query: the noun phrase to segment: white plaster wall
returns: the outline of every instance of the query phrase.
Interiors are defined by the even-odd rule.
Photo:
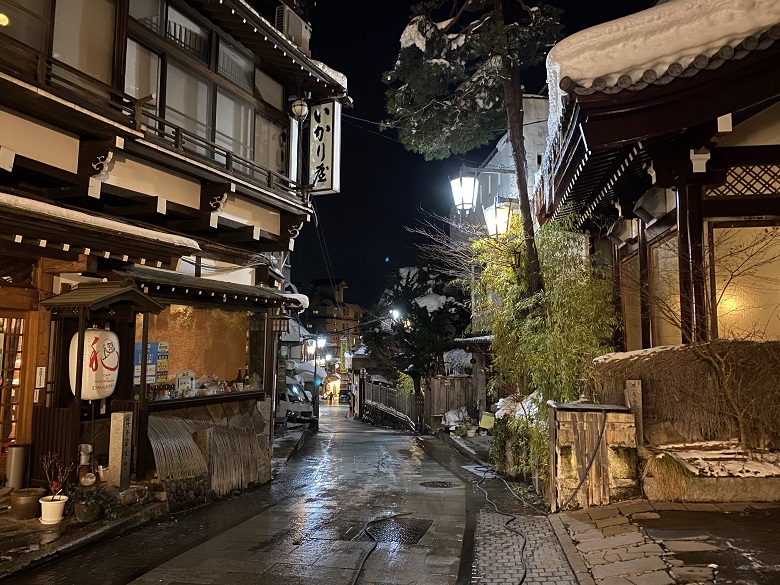
[[[258,227],[263,230],[276,235],[280,235],[280,214],[276,212],[235,194],[230,194],[220,214],[221,216]]]
[[[0,145],[9,148],[19,155],[35,160],[72,173],[76,173],[78,164],[79,140],[76,136],[66,133],[5,108],[0,108]]]
[[[186,177],[169,170],[132,158],[122,153],[116,153],[114,157],[114,163],[110,170],[106,183],[123,188],[149,195],[162,197],[169,201],[197,209],[200,207],[200,182]]]

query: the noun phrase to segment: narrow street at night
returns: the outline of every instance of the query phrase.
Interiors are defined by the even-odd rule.
[[[529,564],[524,583],[576,583],[545,516],[523,515],[522,508],[497,478],[480,482],[501,509],[522,515],[512,525],[524,533],[528,543],[502,526],[509,518],[496,514],[477,485],[483,477],[463,468],[473,463],[436,438],[378,428],[347,419],[346,405],[323,405],[319,432],[310,436],[303,448],[280,469],[273,483],[173,517],[12,577],[7,583],[65,584],[80,583],[236,584],[251,583],[407,584],[516,583],[523,578],[523,559]],[[363,529],[372,521],[368,528],[378,541],[375,548]]]

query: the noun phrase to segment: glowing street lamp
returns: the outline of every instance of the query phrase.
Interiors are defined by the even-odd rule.
[[[476,176],[461,176],[451,180],[450,184],[455,207],[460,211],[466,212],[472,209],[474,206],[476,190]]]
[[[509,229],[512,213],[511,201],[496,197],[493,204],[484,209],[485,224],[490,237],[497,237],[505,235]]]

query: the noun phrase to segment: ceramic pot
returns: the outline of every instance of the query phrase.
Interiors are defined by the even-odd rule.
[[[100,518],[103,513],[99,504],[93,502],[89,503],[81,502],[74,503],[74,515],[77,522],[92,522]]]
[[[39,499],[41,507],[41,515],[40,522],[43,524],[56,524],[60,523],[63,517],[64,509],[69,497],[60,495],[61,496],[46,496]]]
[[[46,494],[46,488],[24,488],[14,490],[10,496],[10,508],[11,514],[15,519],[20,520],[31,519],[39,517],[41,508],[38,500]]]

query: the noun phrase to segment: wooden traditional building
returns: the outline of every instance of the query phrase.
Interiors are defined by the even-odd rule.
[[[145,428],[151,413],[247,427],[266,440],[263,465],[269,468],[278,333],[285,327],[285,311],[299,302],[280,292],[285,277],[281,269],[300,229],[310,218],[312,193],[338,191],[340,107],[350,104],[344,77],[310,57],[310,27],[297,7],[279,2],[235,0],[8,0],[0,4],[0,391],[0,425],[4,444],[31,444],[34,479],[38,456],[51,449],[70,459],[86,423],[119,410],[135,413],[135,469],[141,479],[146,472],[143,451],[150,455]],[[90,327],[111,328],[120,336],[119,380],[113,395],[88,405],[81,398],[81,382],[68,383],[68,345],[73,335],[81,349]],[[191,370],[192,383],[176,389],[176,373]],[[311,123],[302,121],[302,106],[312,111]]]
[[[609,238],[614,269],[615,301],[622,316],[622,347],[629,350],[722,337],[780,339],[780,230],[780,80],[776,74],[780,63],[780,16],[775,2],[760,9],[720,13],[706,2],[690,3],[672,1],[566,38],[551,50],[548,66],[551,88],[552,128],[541,181],[537,184],[536,201],[540,222],[569,218],[592,234],[595,251]]]

